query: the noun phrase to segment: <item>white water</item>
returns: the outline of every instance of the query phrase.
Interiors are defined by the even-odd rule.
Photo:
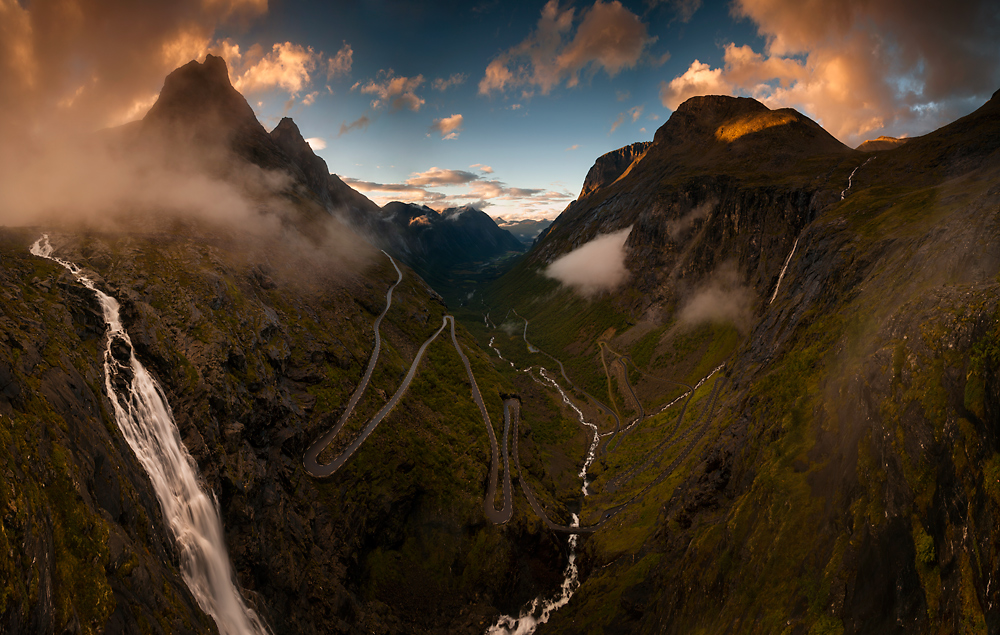
[[[775,299],[788,266],[797,246],[798,237],[797,236],[779,274],[779,277],[775,289],[769,302],[770,305],[774,300]]]
[[[568,396],[559,384],[551,377],[547,373],[546,369],[542,368],[539,373],[547,382],[558,390],[564,402],[568,405],[576,412],[579,422],[592,430],[593,436],[586,458],[578,475],[582,480],[582,492],[585,497],[589,495],[587,487],[587,475],[588,469],[594,460],[596,455],[596,451],[599,444],[600,436],[597,425],[586,421],[583,413],[568,397]]]
[[[99,299],[108,328],[108,342],[104,357],[105,389],[115,411],[116,423],[149,476],[167,522],[179,548],[183,578],[203,611],[212,617],[223,635],[239,635],[249,633],[270,633],[263,621],[245,602],[235,583],[224,539],[221,520],[215,499],[202,490],[198,481],[195,462],[182,443],[178,429],[162,391],[154,379],[134,356],[130,339],[121,323],[118,302],[98,289],[74,264],[53,256],[47,234],[30,247],[31,254],[53,260],[65,267],[86,287],[94,292]],[[112,344],[122,340],[129,348],[129,359],[126,366],[112,355]],[[119,393],[111,378],[132,376],[128,392]]]
[[[862,167],[868,163],[876,157],[872,156],[862,164],[854,169],[849,176],[848,186],[842,192],[841,196],[841,200],[844,200],[852,185],[852,180],[855,173]]]
[[[578,538],[578,534],[571,534],[568,540],[569,552],[567,564],[559,594],[554,599],[546,600],[536,598],[522,610],[517,618],[510,616],[501,616],[496,623],[487,630],[487,635],[531,635],[539,625],[546,623],[553,613],[567,604],[580,585],[577,567],[575,561],[575,552]],[[572,514],[571,526],[575,527],[579,526],[579,518],[576,514]]]
[[[532,635],[538,626],[547,622],[552,613],[566,605],[580,586],[578,569],[575,562],[578,534],[571,534],[568,540],[569,554],[563,581],[557,596],[547,601],[538,596],[522,609],[518,616],[502,615],[487,631],[487,635]],[[582,480],[582,491],[584,496],[588,496],[587,483],[587,470],[595,458],[600,436],[596,425],[586,421],[583,413],[568,397],[564,390],[547,372],[546,368],[540,367],[539,373],[549,385],[555,387],[561,395],[564,402],[576,412],[579,422],[593,430],[593,438],[586,458],[579,475]],[[579,527],[579,518],[577,514],[571,514],[571,527]],[[538,384],[547,385],[533,377],[531,372],[535,367],[524,369]]]
[[[489,345],[496,353],[499,359],[503,360],[508,362],[511,367],[514,367],[514,363],[511,361],[503,357],[500,351],[494,344],[495,340],[495,336],[491,336],[490,340]]]
[[[725,367],[725,363],[722,363],[707,375],[697,382],[694,388],[696,390],[700,387],[713,376]]]

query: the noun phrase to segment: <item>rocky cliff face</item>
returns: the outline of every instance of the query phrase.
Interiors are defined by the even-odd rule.
[[[995,426],[1000,258],[991,246],[1000,238],[1000,101],[996,97],[974,114],[875,158],[847,149],[797,112],[769,110],[753,101],[711,96],[686,101],[660,130],[645,156],[626,176],[571,205],[518,268],[496,284],[491,300],[511,304],[531,320],[537,345],[565,359],[578,378],[625,411],[632,407],[619,375],[601,374],[608,350],[629,355],[640,369],[631,378],[648,414],[666,406],[682,391],[663,382],[672,379],[694,385],[722,361],[726,365],[718,399],[710,399],[711,380],[698,389],[683,421],[674,409],[647,419],[621,446],[654,468],[678,457],[683,461],[634,508],[588,542],[583,566],[589,575],[571,604],[552,619],[550,632],[615,629],[643,632],[950,632],[1000,629],[995,549],[1000,499],[995,483],[1000,450]],[[625,248],[630,279],[617,290],[584,302],[536,273],[557,257],[597,236],[632,225]],[[592,492],[642,461],[608,454],[598,462]],[[675,425],[696,431],[708,417],[704,437],[683,453],[666,443]],[[605,490],[591,501],[597,509],[617,504],[636,492]],[[718,309],[742,302],[743,320]],[[703,311],[701,321],[690,317],[693,305]],[[573,318],[586,311],[590,324]]]
[[[647,142],[637,142],[598,157],[586,176],[579,198],[583,198],[597,189],[613,183],[618,178],[636,161],[641,157],[651,144]]]

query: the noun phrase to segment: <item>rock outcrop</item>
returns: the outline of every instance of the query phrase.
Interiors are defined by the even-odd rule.
[[[635,161],[639,160],[651,144],[650,142],[637,142],[600,156],[587,173],[579,198],[583,198],[598,189],[612,183],[620,177]]]
[[[870,152],[890,150],[895,148],[909,141],[909,139],[903,138],[898,138],[886,136],[880,136],[876,139],[872,140],[867,140],[861,143],[856,149],[862,152]]]

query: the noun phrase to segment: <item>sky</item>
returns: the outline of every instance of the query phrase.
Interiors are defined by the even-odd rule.
[[[649,141],[681,101],[701,93],[753,96],[772,108],[793,107],[809,116],[850,147],[880,135],[921,135],[976,109],[1000,87],[1000,7],[994,3],[928,0],[663,0],[581,1],[441,0],[437,2],[245,0],[0,0],[0,143],[16,137],[71,135],[140,118],[152,105],[168,71],[210,52],[226,58],[232,82],[246,97],[267,130],[289,115],[335,174],[380,204],[399,199],[440,209],[469,203],[503,219],[553,218],[577,196],[588,169],[599,155],[636,141]]]

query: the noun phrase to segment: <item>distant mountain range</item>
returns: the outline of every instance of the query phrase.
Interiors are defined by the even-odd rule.
[[[209,54],[204,63],[192,62],[176,70],[167,77],[159,99],[141,123],[143,134],[168,137],[178,144],[214,142],[223,139],[237,155],[264,169],[279,170],[292,177],[289,195],[309,201],[319,209],[340,216],[374,245],[387,251],[412,267],[425,278],[437,279],[456,267],[488,261],[508,252],[524,251],[522,243],[482,212],[471,207],[453,208],[439,212],[423,206],[393,202],[382,208],[332,174],[324,160],[315,154],[291,118],[285,117],[269,134],[264,131],[244,98],[230,84],[225,61]]]
[[[540,220],[528,219],[512,221],[508,221],[501,218],[495,218],[496,222],[500,228],[509,232],[516,238],[523,243],[529,245],[539,237],[551,224],[552,220]]]

